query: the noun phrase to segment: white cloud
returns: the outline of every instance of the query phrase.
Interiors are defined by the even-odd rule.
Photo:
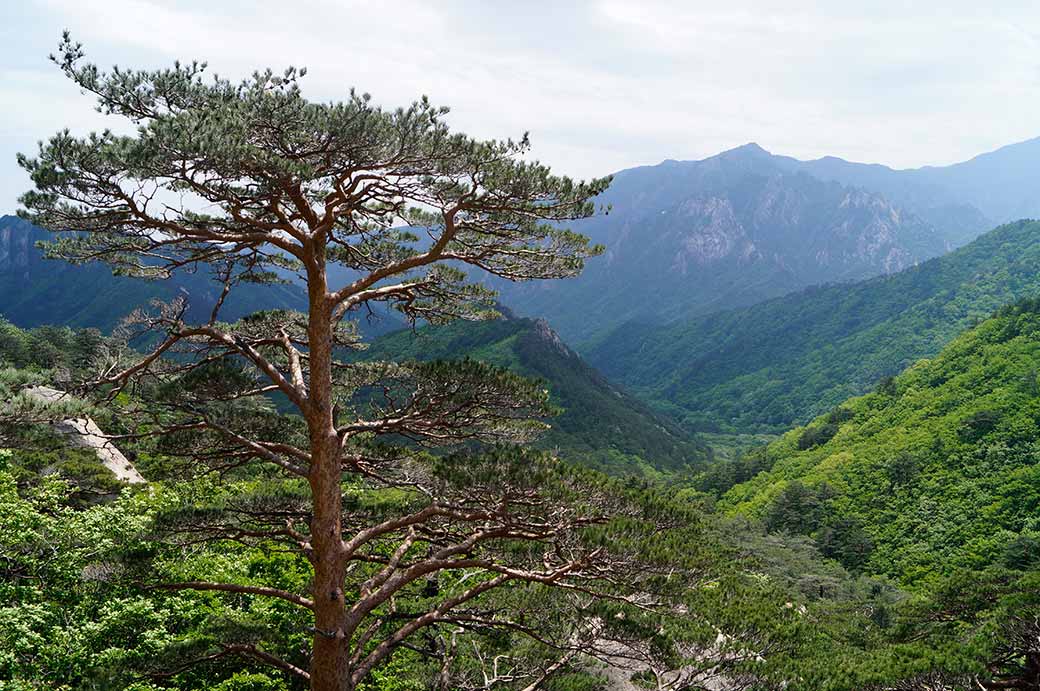
[[[16,192],[7,149],[28,147],[64,124],[96,123],[86,99],[60,80],[44,60],[61,27],[68,26],[97,62],[157,66],[175,59],[207,59],[215,71],[237,77],[261,66],[307,65],[306,93],[320,100],[340,98],[351,85],[372,93],[377,103],[399,106],[422,94],[453,108],[451,123],[473,135],[504,137],[531,130],[536,156],[562,172],[586,177],[667,158],[695,158],[754,139],[770,150],[803,157],[831,154],[904,166],[951,162],[1040,133],[1040,52],[1035,27],[1040,10],[1031,3],[1002,3],[999,9],[966,2],[853,3],[756,1],[664,2],[507,3],[332,0],[234,2],[131,0],[39,0],[18,18],[29,29],[13,50],[39,53],[35,63],[5,46],[0,53],[0,99],[19,108],[0,111],[0,193],[9,207]]]

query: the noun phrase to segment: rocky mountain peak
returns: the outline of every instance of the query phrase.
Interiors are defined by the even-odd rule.
[[[574,354],[558,334],[550,325],[548,321],[542,318],[539,318],[534,321],[534,333],[538,338],[552,347],[562,354],[568,356]]]
[[[720,155],[767,156],[772,156],[772,154],[755,142],[749,142],[749,143],[730,149],[721,153]]]
[[[710,162],[716,165],[735,166],[739,169],[744,169],[748,168],[762,172],[781,172],[775,161],[773,155],[756,143],[752,142],[722,152],[705,160],[704,163]]]

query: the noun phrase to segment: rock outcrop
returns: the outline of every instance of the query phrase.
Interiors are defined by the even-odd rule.
[[[109,439],[90,417],[77,419],[71,418],[55,423],[54,428],[65,436],[73,446],[94,451],[99,461],[120,480],[132,484],[139,484],[147,482],[133,464],[113,445]],[[37,386],[26,390],[27,394],[41,401],[51,403],[59,402],[70,394],[49,387]]]

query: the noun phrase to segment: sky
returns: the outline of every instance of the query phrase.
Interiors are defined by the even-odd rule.
[[[12,0],[0,6],[0,214],[11,212],[30,183],[15,161],[16,152],[33,153],[37,142],[66,127],[78,133],[121,125],[93,111],[93,104],[47,60],[65,28],[84,46],[89,60],[103,67],[158,67],[198,58],[220,75],[238,78],[264,67],[307,66],[304,94],[317,101],[339,100],[354,86],[388,108],[407,104],[425,93],[436,104],[449,106],[452,126],[477,137],[504,138],[531,132],[533,157],[568,175],[587,178],[668,159],[698,159],[752,141],[773,152],[807,159],[827,155],[900,167],[950,164],[998,147],[1040,135],[1040,2],[864,2],[741,0],[546,1],[356,0]]]

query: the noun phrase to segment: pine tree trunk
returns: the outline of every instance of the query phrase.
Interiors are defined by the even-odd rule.
[[[345,574],[341,522],[342,501],[339,439],[335,427],[332,390],[332,328],[330,307],[328,303],[324,257],[317,259],[317,270],[309,271],[309,315],[308,338],[310,374],[309,391],[310,405],[307,414],[312,459],[309,479],[312,495],[311,543],[314,578],[312,591],[315,623],[311,668],[311,688],[315,691],[346,691],[351,687],[348,648],[345,636],[346,611],[343,589]]]

